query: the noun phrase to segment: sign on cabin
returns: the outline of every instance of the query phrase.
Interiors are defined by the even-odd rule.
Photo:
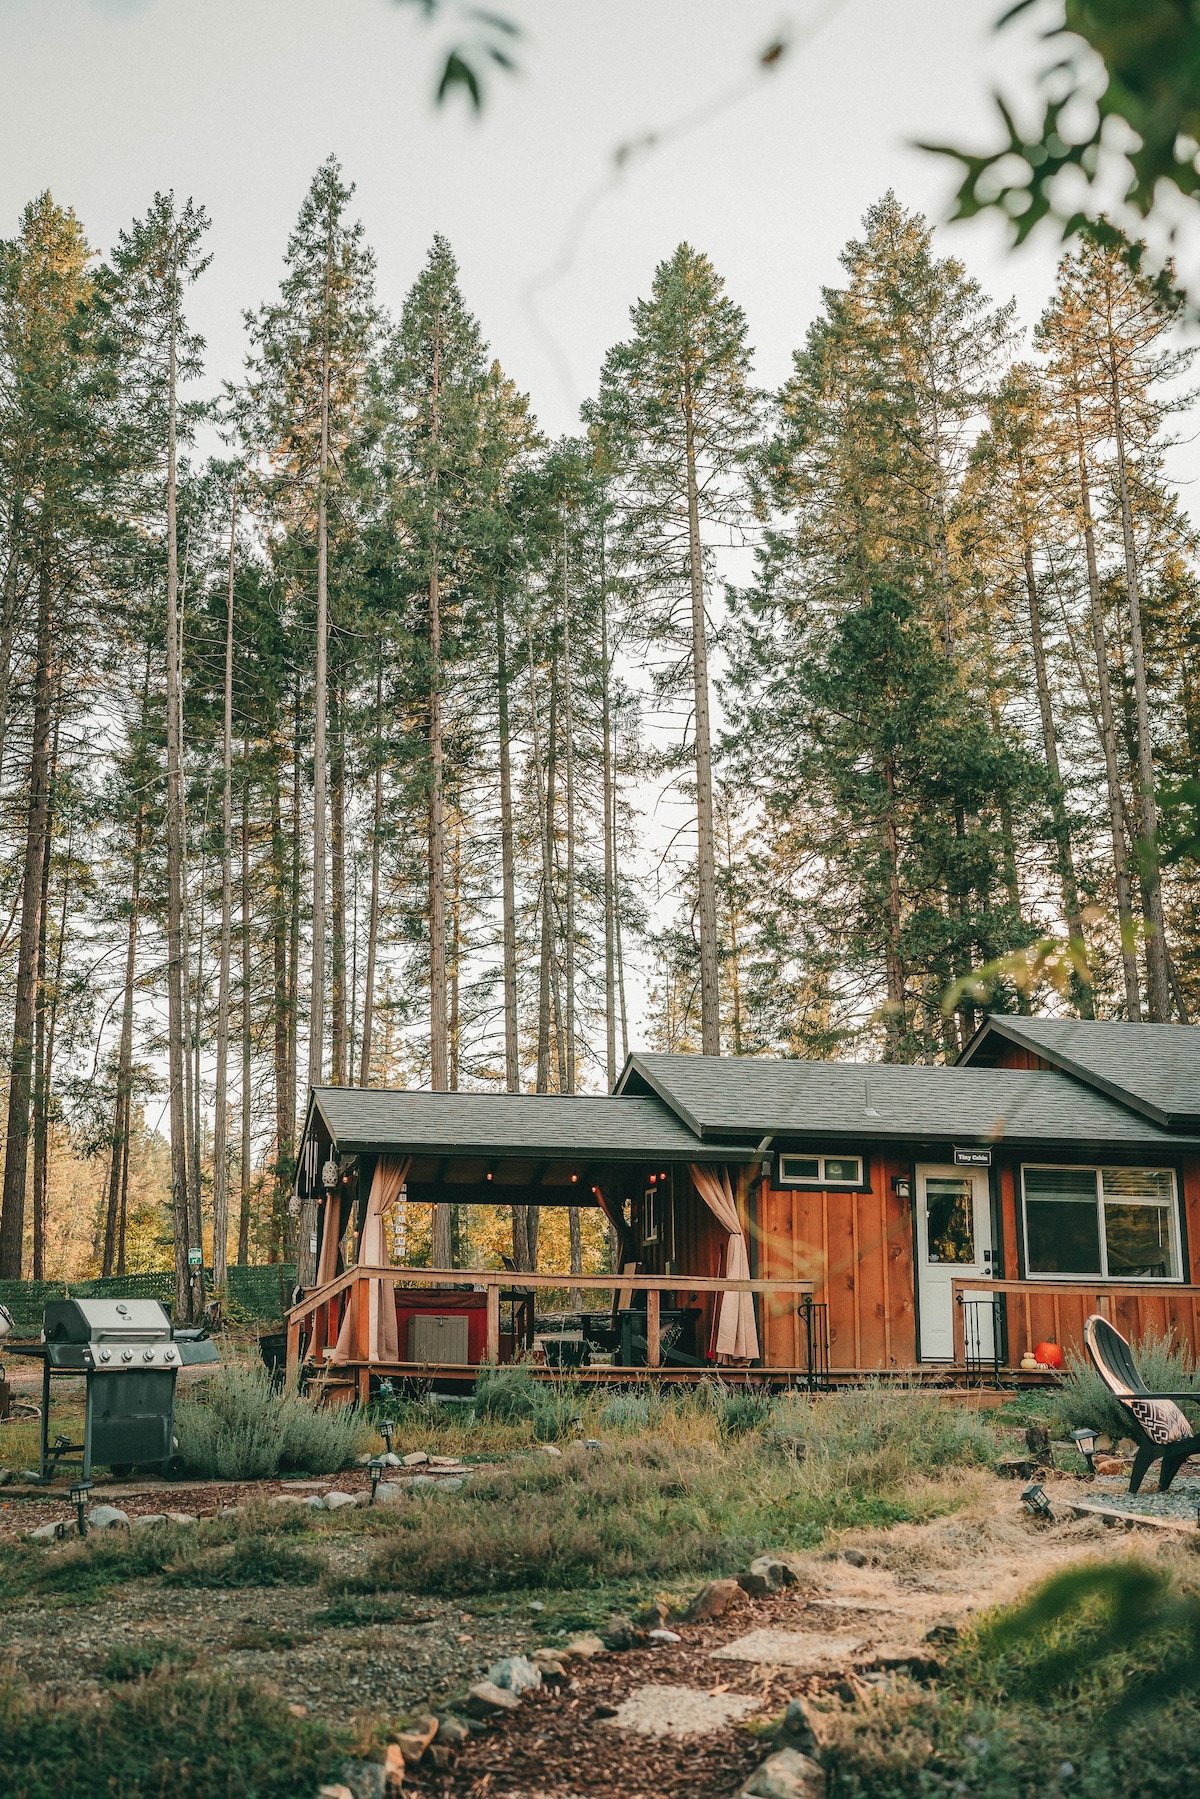
[[[971,1167],[990,1168],[992,1164],[992,1152],[990,1148],[964,1148],[954,1147],[954,1165],[961,1167]]]

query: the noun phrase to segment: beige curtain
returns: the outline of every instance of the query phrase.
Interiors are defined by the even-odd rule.
[[[326,1196],[324,1208],[323,1229],[316,1283],[318,1288],[336,1278],[339,1247],[345,1224],[342,1201],[342,1192],[339,1186]]]
[[[359,1264],[365,1266],[385,1266],[389,1260],[386,1241],[386,1220],[404,1187],[412,1158],[388,1158],[378,1159],[369,1195],[359,1254]],[[396,1362],[399,1358],[393,1281],[375,1277],[368,1282],[369,1332],[369,1360],[373,1362]],[[345,1362],[352,1357],[356,1331],[356,1308],[360,1302],[361,1286],[356,1286],[344,1316],[336,1347],[327,1359],[333,1363]]]
[[[750,1269],[747,1242],[738,1214],[727,1168],[715,1169],[692,1165],[690,1171],[696,1190],[729,1236],[724,1275],[730,1279],[750,1279]],[[755,1360],[760,1353],[752,1293],[732,1292],[720,1295],[715,1348],[717,1355],[733,1360]]]

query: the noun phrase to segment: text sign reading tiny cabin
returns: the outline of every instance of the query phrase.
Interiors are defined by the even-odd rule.
[[[956,1166],[967,1167],[990,1168],[992,1164],[992,1152],[990,1148],[966,1148],[954,1147],[954,1162]]]

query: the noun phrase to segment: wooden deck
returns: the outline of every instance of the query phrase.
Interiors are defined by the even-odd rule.
[[[303,1368],[322,1379],[327,1389],[344,1388],[363,1405],[368,1401],[371,1377],[474,1381],[478,1364],[435,1365],[381,1360],[370,1354],[368,1283],[381,1279],[398,1289],[465,1288],[486,1292],[486,1348],[482,1364],[498,1365],[501,1358],[501,1300],[547,1290],[646,1295],[646,1367],[606,1366],[569,1370],[571,1377],[598,1382],[655,1379],[685,1384],[715,1373],[735,1381],[770,1379],[787,1384],[808,1376],[808,1370],[718,1365],[696,1368],[663,1368],[661,1350],[662,1295],[740,1292],[811,1297],[814,1283],[807,1280],[741,1280],[676,1274],[580,1276],[487,1270],[444,1270],[357,1266],[309,1293],[286,1314],[288,1376],[296,1375]],[[347,1308],[351,1311],[353,1352],[345,1361],[330,1363],[328,1350],[337,1343]],[[561,1371],[537,1368],[538,1377],[553,1378]]]

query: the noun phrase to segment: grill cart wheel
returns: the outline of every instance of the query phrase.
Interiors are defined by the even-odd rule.
[[[183,1478],[186,1472],[186,1464],[183,1457],[179,1454],[172,1454],[163,1463],[162,1470],[164,1478],[171,1481],[177,1481]]]

